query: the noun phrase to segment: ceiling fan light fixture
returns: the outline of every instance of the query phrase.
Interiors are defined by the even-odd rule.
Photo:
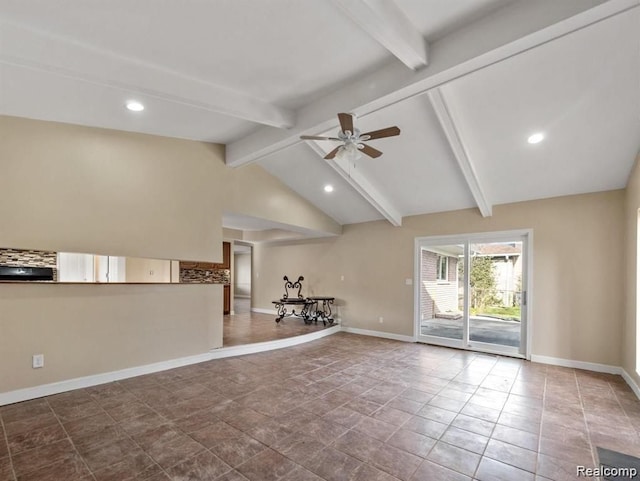
[[[354,161],[360,158],[362,153],[372,158],[376,158],[381,156],[383,152],[362,142],[383,138],[396,136],[400,134],[400,129],[396,126],[389,127],[373,131],[363,133],[353,125],[354,115],[346,113],[339,113],[338,116],[341,130],[338,132],[336,137],[332,137],[309,135],[304,135],[300,136],[300,140],[323,140],[338,141],[343,144],[336,147],[323,157],[328,160],[339,159],[350,161]]]
[[[545,137],[544,133],[540,132],[538,132],[529,136],[527,140],[529,144],[536,144],[541,142]]]
[[[340,149],[336,157],[346,160],[354,161],[361,158],[360,151],[356,144],[352,143],[348,143],[345,145],[340,147]]]

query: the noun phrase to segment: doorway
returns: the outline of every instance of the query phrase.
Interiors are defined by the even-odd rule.
[[[511,231],[504,232],[416,238],[415,337],[419,342],[529,358],[530,317],[530,245],[532,233],[528,231]]]
[[[234,304],[233,309],[234,314],[245,314],[250,313],[251,309],[252,271],[252,246],[249,244],[245,244],[235,241],[233,247],[234,274],[233,279]]]

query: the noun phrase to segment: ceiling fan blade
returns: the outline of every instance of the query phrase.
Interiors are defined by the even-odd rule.
[[[300,139],[305,140],[327,140],[340,141],[341,139],[334,137],[315,136],[311,136],[304,135],[300,136]]]
[[[342,147],[343,146],[338,146],[330,152],[323,158],[326,159],[334,159],[337,154]]]
[[[359,148],[363,153],[373,158],[376,158],[382,155],[382,152],[376,149],[365,144],[359,144],[363,146],[362,148]]]
[[[338,113],[338,117],[339,119],[342,132],[350,131],[352,133],[354,132],[353,123],[353,117],[351,114],[345,113]]]
[[[368,136],[370,137],[366,140],[370,140],[387,137],[396,136],[400,134],[400,129],[396,126],[392,126],[394,127],[390,127],[378,130],[365,133],[360,135],[360,137]]]

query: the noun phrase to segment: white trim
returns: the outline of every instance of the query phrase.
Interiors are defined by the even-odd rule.
[[[76,378],[42,385],[38,386],[0,393],[0,406],[13,403],[55,394],[77,389],[85,388],[120,380],[175,368],[207,361],[211,359],[209,352],[201,354],[170,360],[104,373]]]
[[[474,241],[481,241],[485,240],[496,241],[496,242],[513,240],[513,236],[523,236],[532,234],[533,230],[529,228],[525,229],[518,229],[502,231],[490,231],[454,234],[416,237],[416,242],[428,241],[430,243],[429,247],[433,246],[460,243],[460,237],[468,237]]]
[[[78,389],[85,388],[134,377],[158,372],[217,359],[242,355],[289,347],[313,341],[340,332],[340,324],[322,330],[303,335],[273,341],[215,349],[205,353],[115,371],[66,380],[33,387],[0,393],[0,406],[42,397]]]
[[[400,341],[407,342],[415,342],[415,339],[411,336],[404,335],[391,333],[380,331],[364,329],[348,327],[343,326],[341,330],[344,332],[375,337],[383,338]]]
[[[457,162],[461,170],[470,191],[483,217],[490,217],[492,214],[492,205],[488,198],[479,178],[473,161],[470,156],[466,145],[456,124],[456,122],[448,106],[441,87],[437,87],[427,92],[428,97],[435,112]]]
[[[414,293],[414,305],[413,328],[413,339],[418,340],[420,333],[420,323],[421,319],[420,306],[421,258],[420,242],[418,236],[414,240],[414,273],[413,277]]]
[[[264,314],[277,315],[277,311],[273,309],[269,309],[257,308],[252,307],[251,310],[251,312],[261,313]]]
[[[227,145],[225,159],[226,166],[237,167],[267,157],[299,143],[301,134],[317,135],[337,127],[335,111],[353,111],[361,117],[411,98],[422,95],[429,90],[540,46],[627,10],[638,6],[637,0],[611,0],[590,8],[589,2],[517,2],[509,8],[504,8],[459,32],[448,36],[433,47],[430,66],[410,75],[405,66],[397,62],[391,63],[382,68],[355,80],[297,111],[296,125],[288,130],[262,128],[253,133]]]
[[[525,251],[523,254],[524,266],[526,273],[526,305],[524,311],[526,316],[525,320],[526,338],[526,349],[524,353],[526,359],[531,360],[533,340],[533,330],[534,326],[532,321],[533,317],[533,304],[531,301],[534,297],[533,269],[534,263],[533,243],[534,237],[533,229],[525,229],[523,236],[527,239],[523,244]]]
[[[336,156],[332,159],[326,159],[326,164],[332,168],[364,198],[369,203],[394,226],[401,226],[402,222],[402,215],[386,196],[385,196],[376,188],[371,183],[359,170],[349,168],[349,161]],[[307,145],[323,159],[327,153],[316,141],[306,141]]]
[[[476,341],[469,341],[466,348],[472,351],[477,352],[506,356],[525,359],[525,355],[521,353],[518,349],[511,346],[506,346],[504,345],[487,343]]]
[[[618,366],[596,363],[559,358],[533,354],[530,361],[539,363],[586,370],[591,371],[622,375],[622,368]]]
[[[298,336],[276,340],[243,345],[226,347],[215,349],[210,352],[210,359],[218,359],[256,353],[294,346],[315,340],[340,332],[342,329],[340,325],[336,325],[322,330]]]
[[[636,383],[634,380],[624,368],[620,368],[621,370],[621,374],[623,378],[627,383],[633,391],[638,398],[640,399],[640,388]]]
[[[466,350],[470,350],[469,347],[465,347],[462,339],[448,338],[431,336],[418,334],[416,338],[417,342],[429,345],[443,347]]]
[[[525,351],[521,353],[522,341],[515,357],[522,357],[530,361],[532,346],[532,324],[533,274],[533,228],[491,232],[492,231],[416,237],[414,241],[414,338],[418,341],[448,347],[475,350],[468,339],[456,340],[448,340],[431,336],[422,336],[420,332],[420,295],[421,249],[426,249],[437,252],[433,247],[444,246],[451,244],[464,244],[466,249],[470,242],[492,242],[511,241],[515,238],[523,238],[523,250],[522,257],[524,265],[523,275],[526,282],[523,286],[527,293],[527,302],[524,307],[522,320],[526,335],[520,337],[526,341]],[[468,285],[470,263],[466,261],[465,266],[465,276]],[[494,349],[482,349],[476,349],[480,352],[496,353]],[[508,353],[498,352],[502,355],[514,355],[514,353]],[[465,311],[469,308],[465,303]]]
[[[427,43],[419,30],[415,28],[412,22],[393,0],[372,1],[362,0],[333,0],[334,4],[365,32],[377,41],[394,55],[408,67],[415,70],[425,67],[428,63],[428,52]]]
[[[57,382],[38,386],[0,393],[0,406],[83,388],[94,386],[120,380],[212,360],[249,354],[290,347],[332,335],[339,332],[343,332],[407,342],[416,342],[415,337],[385,332],[336,325],[320,331],[284,339],[231,347],[214,349],[206,353],[115,371]],[[640,388],[626,370],[618,366],[578,361],[539,355],[532,355],[531,361],[540,363],[599,372],[621,375],[640,400]]]
[[[3,21],[1,26],[3,33],[3,48],[0,63],[26,68],[73,79],[86,83],[127,91],[134,96],[139,95],[229,116],[277,128],[292,128],[295,124],[295,112],[276,105],[205,80],[191,77],[179,71],[160,67],[102,49],[71,41],[59,35],[53,35],[15,23]],[[48,46],[59,55],[49,55],[45,61],[41,61],[41,52],[44,46]],[[138,78],[145,78],[144,87],[138,82]],[[119,65],[117,69],[110,66]]]

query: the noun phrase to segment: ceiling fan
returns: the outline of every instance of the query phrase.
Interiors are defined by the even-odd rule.
[[[342,144],[334,149],[325,156],[324,159],[333,159],[340,151],[353,155],[360,151],[373,158],[381,156],[382,152],[362,142],[387,137],[396,136],[400,134],[400,129],[396,126],[384,128],[379,130],[361,133],[359,129],[353,127],[353,123],[354,115],[347,113],[338,113],[338,117],[340,122],[341,131],[338,132],[337,137],[311,136],[304,135],[300,137],[303,140],[329,140],[342,142]]]

